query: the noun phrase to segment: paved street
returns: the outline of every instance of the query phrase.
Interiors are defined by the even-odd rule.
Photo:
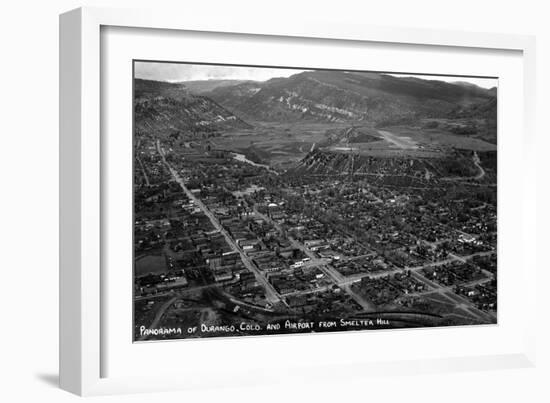
[[[202,201],[193,194],[186,186],[184,182],[173,167],[167,162],[159,140],[156,141],[157,150],[161,156],[164,163],[170,172],[174,179],[180,186],[191,201],[193,201],[210,220],[216,229],[223,235],[227,242],[240,256],[245,266],[254,273],[257,281],[264,286],[267,300],[271,303],[284,302],[283,298],[279,294],[266,279],[249,258],[237,244],[233,238],[226,231],[215,216]]]
[[[321,271],[329,278],[331,279],[334,285],[337,285],[349,295],[366,311],[372,311],[377,310],[375,306],[364,298],[352,290],[349,283],[346,282],[346,278],[339,273],[335,269],[328,265],[330,259],[320,259],[315,253],[299,242],[290,236],[288,238],[293,246],[301,250],[311,259],[309,264],[318,266]],[[280,231],[282,231],[281,227],[269,217],[261,213],[257,209],[253,209],[257,215],[273,225]]]
[[[331,260],[326,258],[319,258],[317,254],[289,235],[289,240],[294,248],[300,249],[311,260],[306,263],[307,267],[316,266],[329,278],[333,285],[337,285],[349,295],[366,311],[376,311],[377,307],[364,297],[353,290],[352,285],[364,277],[379,278],[409,270],[417,280],[427,285],[429,289],[421,293],[409,294],[409,296],[438,293],[448,300],[455,304],[461,309],[480,320],[495,319],[495,315],[478,309],[471,301],[464,297],[453,293],[451,287],[439,284],[428,279],[420,271],[430,267],[448,264],[457,261],[466,262],[476,256],[485,256],[495,253],[494,251],[480,252],[465,256],[450,254],[447,259],[427,263],[423,265],[413,267],[397,268],[392,270],[376,273],[364,273],[353,276],[344,276],[330,265]],[[258,282],[264,286],[267,300],[271,303],[283,302],[286,306],[286,301],[273,287],[262,273],[238,245],[230,234],[225,230],[216,217],[204,203],[189,190],[175,169],[166,161],[165,154],[158,139],[156,145],[158,151],[175,181],[179,184],[189,199],[193,201],[209,219],[217,230],[223,235],[227,242],[240,256],[245,265],[255,276]],[[256,215],[273,225],[277,230],[282,231],[281,226],[266,215],[260,212],[254,206],[254,211]],[[474,286],[492,280],[492,273],[483,270],[486,278],[471,282],[466,285]],[[287,295],[298,295],[324,291],[331,287],[327,286],[316,289],[294,292]]]

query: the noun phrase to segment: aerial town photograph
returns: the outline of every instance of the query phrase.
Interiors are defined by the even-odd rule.
[[[497,78],[375,72],[136,61],[133,66],[133,330],[134,342],[198,338],[271,335],[455,326],[492,325],[497,323]]]

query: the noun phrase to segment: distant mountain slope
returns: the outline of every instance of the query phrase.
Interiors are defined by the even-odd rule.
[[[483,102],[463,106],[459,106],[454,109],[449,115],[449,117],[456,118],[475,118],[496,119],[496,115],[497,103],[496,96]]]
[[[496,96],[491,91],[475,86],[467,86],[434,80],[427,80],[411,77],[397,77],[374,73],[354,73],[335,71],[307,71],[285,78],[275,78],[262,83],[242,83],[232,86],[219,87],[205,94],[227,108],[245,117],[261,120],[272,121],[307,119],[326,121],[367,121],[375,123],[384,122],[406,118],[433,117],[442,117],[458,108],[481,103],[485,103]]]
[[[247,101],[252,98],[255,94],[263,89],[267,82],[260,82],[246,81],[233,86],[227,86],[219,87],[210,92],[206,92],[205,95],[210,97],[228,109],[242,112],[246,105]]]
[[[184,86],[188,89],[191,93],[200,95],[211,91],[217,88],[232,86],[248,83],[254,83],[254,81],[245,80],[229,79],[222,79],[218,80],[214,79],[207,80],[203,80],[187,81],[179,83]]]
[[[248,124],[212,100],[207,97],[192,94],[183,85],[164,82],[136,79],[134,83],[134,93],[135,125],[137,132],[154,132],[158,134],[177,134],[181,132],[198,133],[206,133],[235,128],[248,128]]]

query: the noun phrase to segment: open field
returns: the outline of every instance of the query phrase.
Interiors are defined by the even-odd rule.
[[[285,169],[300,160],[312,150],[319,148],[346,153],[351,152],[376,157],[396,157],[403,156],[415,158],[436,158],[453,149],[460,149],[476,151],[495,151],[497,146],[473,136],[455,134],[440,128],[422,128],[418,126],[391,126],[379,131],[367,125],[351,125],[347,123],[311,123],[305,122],[284,124],[280,123],[254,122],[253,128],[228,131],[215,138],[210,139],[211,146],[216,149],[228,149],[243,153],[248,158],[259,163],[266,163],[276,168]],[[346,134],[349,129],[361,133],[357,136],[348,138]]]
[[[434,129],[422,128],[414,126],[391,126],[384,129],[400,137],[409,137],[418,143],[427,147],[436,148],[453,148],[477,151],[496,151],[496,145],[475,137],[474,136],[454,134],[448,131],[436,128]]]
[[[162,255],[147,255],[143,257],[136,260],[135,265],[135,275],[140,276],[149,273],[165,273],[167,270],[165,257]]]
[[[234,131],[224,133],[219,137],[209,140],[213,147],[217,149],[229,149],[241,152],[251,158],[247,153],[254,150],[261,160],[255,162],[267,162],[276,167],[283,167],[300,159],[321,143],[327,140],[327,131],[337,128],[344,129],[350,124],[305,123],[301,124],[293,123],[286,124],[276,123],[254,122],[254,128]]]

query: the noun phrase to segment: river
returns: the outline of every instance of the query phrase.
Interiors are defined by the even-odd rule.
[[[261,164],[255,162],[248,159],[244,154],[232,152],[233,158],[241,162],[244,162],[254,166],[264,168],[270,172],[275,174],[278,175],[279,173],[271,168],[269,165]]]

